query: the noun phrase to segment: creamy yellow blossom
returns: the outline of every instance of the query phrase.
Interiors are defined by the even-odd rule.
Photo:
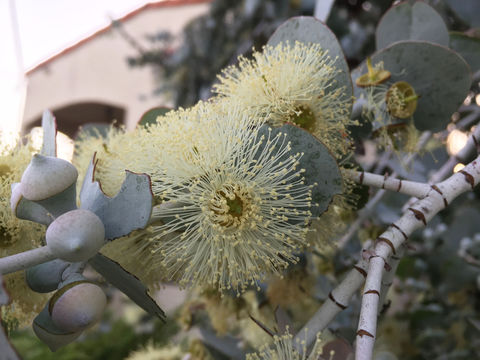
[[[339,167],[343,169],[343,164],[352,154],[352,143],[349,138],[348,127],[358,124],[350,119],[351,99],[344,94],[346,89],[337,85],[336,78],[340,71],[335,66],[335,59],[328,56],[319,44],[296,43],[281,43],[274,47],[266,46],[262,52],[254,52],[252,61],[241,57],[238,66],[232,66],[224,70],[219,77],[219,84],[214,85],[214,91],[222,98],[237,102],[244,108],[259,114],[262,121],[267,121],[274,126],[280,126],[287,122],[294,123],[309,131],[322,141],[339,161]],[[313,220],[315,232],[311,232],[310,238],[315,246],[322,248],[326,240],[330,242],[345,224],[339,214],[350,211],[357,199],[352,193],[353,184],[343,177],[343,194],[336,197],[337,210],[328,212],[328,218],[338,225],[324,227],[325,221],[320,220],[327,214],[322,214],[316,227],[317,220]]]
[[[274,336],[274,340],[273,345],[265,345],[261,347],[259,352],[251,354],[247,354],[246,360],[317,360],[322,353],[322,342],[319,336],[317,336],[317,340],[312,350],[308,353],[305,345],[300,343],[296,344],[298,348],[302,348],[303,353],[301,356],[294,345],[293,336],[287,332],[287,334],[280,336]]]
[[[13,255],[42,245],[45,231],[44,226],[33,222],[16,218],[10,207],[11,186],[14,182],[19,182],[24,171],[30,162],[33,153],[37,150],[29,145],[19,145],[13,147],[5,146],[0,151],[0,257]],[[30,323],[47,299],[47,295],[34,292],[28,287],[25,281],[23,271],[6,275],[3,279],[8,293],[13,300],[11,304],[2,308],[2,319],[10,325],[23,327]]]
[[[280,126],[287,122],[292,122],[308,130],[317,137],[339,158],[345,156],[351,149],[348,134],[347,126],[355,124],[350,118],[351,99],[346,99],[344,94],[345,88],[337,85],[335,78],[340,71],[334,66],[335,59],[328,56],[328,52],[323,50],[319,44],[306,44],[298,42],[292,44],[288,43],[281,43],[274,47],[266,45],[262,52],[253,52],[253,61],[240,57],[238,66],[233,66],[226,68],[219,77],[220,84],[214,85],[214,91],[220,95],[241,103],[243,107],[261,113],[263,118],[275,126]]]
[[[299,164],[300,154],[292,154],[285,133],[274,136],[269,133],[259,136],[257,122],[239,111],[226,109],[217,113],[216,118],[196,119],[200,142],[192,136],[188,143],[174,144],[166,150],[166,159],[159,162],[165,166],[152,170],[153,192],[164,202],[154,209],[153,219],[164,224],[152,226],[157,248],[163,258],[162,262],[170,278],[179,280],[182,285],[211,285],[222,290],[233,288],[236,292],[244,290],[249,283],[254,284],[267,273],[277,273],[291,262],[297,261],[294,254],[306,245],[306,227],[311,215],[311,187],[305,184]],[[203,130],[203,124],[210,124],[208,131]]]
[[[413,121],[413,117],[416,107],[418,96],[413,88],[405,82],[399,82],[395,83],[387,82],[382,84],[367,87],[362,95],[365,100],[365,104],[363,107],[363,116],[373,124],[375,129],[374,133],[380,146],[386,149],[392,149],[396,151],[412,152],[416,151],[416,147],[419,139],[419,132],[415,127]]]
[[[175,345],[171,344],[159,347],[151,343],[141,349],[135,351],[130,354],[127,360],[185,360],[189,359],[194,360],[214,360],[210,353],[200,340],[192,340],[188,345],[188,349],[184,349],[185,346],[179,344]]]

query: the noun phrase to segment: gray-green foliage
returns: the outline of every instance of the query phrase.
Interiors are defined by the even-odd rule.
[[[472,71],[474,73],[480,70],[480,38],[471,36],[458,32],[450,32],[450,40],[449,44],[450,48],[454,50],[464,58],[470,66]]]
[[[424,2],[416,2],[412,5],[406,1],[394,6],[384,14],[376,29],[376,45],[377,49],[382,49],[397,41],[406,40],[417,40],[433,42],[444,46],[448,46],[449,40],[448,30],[442,18],[434,9]]]
[[[90,265],[110,283],[128,296],[134,302],[148,313],[159,318],[163,321],[165,321],[165,314],[155,301],[150,295],[146,286],[142,284],[140,280],[126,270],[119,264],[106,256],[99,253],[89,260]]]
[[[453,51],[440,45],[422,41],[399,41],[371,56],[373,65],[383,62],[384,68],[392,73],[389,83],[400,81],[406,81],[412,86],[420,97],[416,110],[413,116],[415,125],[420,130],[438,131],[444,129],[450,120],[451,116],[466,97],[471,85],[471,74],[470,69],[464,59]],[[352,78],[354,82],[361,75],[367,72],[366,62],[352,72]],[[358,98],[364,90],[356,87],[355,94]]]
[[[304,174],[305,183],[312,186],[312,201],[314,205],[310,209],[314,217],[320,216],[328,207],[334,196],[342,193],[342,177],[336,161],[326,146],[307,131],[294,125],[287,124],[277,128],[272,128],[266,125],[261,128],[258,133],[258,137],[263,136],[273,138],[278,134],[284,134],[291,147],[291,154],[301,154],[299,161],[299,167],[305,170]],[[257,151],[262,151],[262,147]]]

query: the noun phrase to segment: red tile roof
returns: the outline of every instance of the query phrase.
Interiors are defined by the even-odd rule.
[[[132,18],[142,12],[146,10],[155,8],[172,7],[209,3],[213,0],[166,0],[162,1],[148,3],[132,11],[120,18],[114,21],[124,22]],[[62,50],[56,54],[43,61],[34,67],[30,69],[25,73],[28,75],[32,73],[55,60],[56,59],[78,48],[84,44],[91,40],[97,36],[102,34],[108,31],[112,28],[112,24],[109,25],[84,38],[72,45]]]

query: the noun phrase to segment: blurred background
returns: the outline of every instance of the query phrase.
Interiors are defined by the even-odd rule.
[[[147,109],[157,106],[189,106],[210,96],[210,87],[219,71],[243,54],[248,56],[253,47],[260,48],[279,24],[289,17],[297,15],[315,15],[329,25],[339,38],[351,67],[356,66],[365,56],[374,50],[374,28],[380,17],[394,2],[390,0],[242,0],[171,0],[152,2],[141,0],[68,1],[0,0],[0,44],[3,50],[0,59],[0,99],[3,112],[0,120],[3,142],[13,140],[12,133],[20,132],[24,134],[40,124],[42,110],[49,108],[57,116],[59,131],[73,138],[80,125],[88,123],[115,123],[131,129]],[[448,1],[430,1],[444,17],[451,30],[466,30],[470,25],[447,5]]]

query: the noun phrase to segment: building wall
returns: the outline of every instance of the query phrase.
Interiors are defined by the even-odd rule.
[[[150,68],[129,67],[126,57],[137,55],[136,50],[119,34],[118,30],[110,27],[105,31],[101,31],[82,43],[67,50],[27,73],[28,85],[22,130],[29,129],[40,117],[44,109],[51,109],[52,111],[76,104],[89,103],[104,104],[109,107],[123,109],[125,116],[124,122],[127,128],[133,128],[140,117],[147,110],[155,106],[168,105],[165,100],[151,94],[158,85]],[[186,23],[207,11],[209,6],[209,1],[190,1],[189,5],[159,6],[148,7],[121,21],[126,32],[147,48],[149,44],[145,36],[161,30],[167,30],[178,35]],[[85,119],[85,123],[95,121],[95,119]]]

